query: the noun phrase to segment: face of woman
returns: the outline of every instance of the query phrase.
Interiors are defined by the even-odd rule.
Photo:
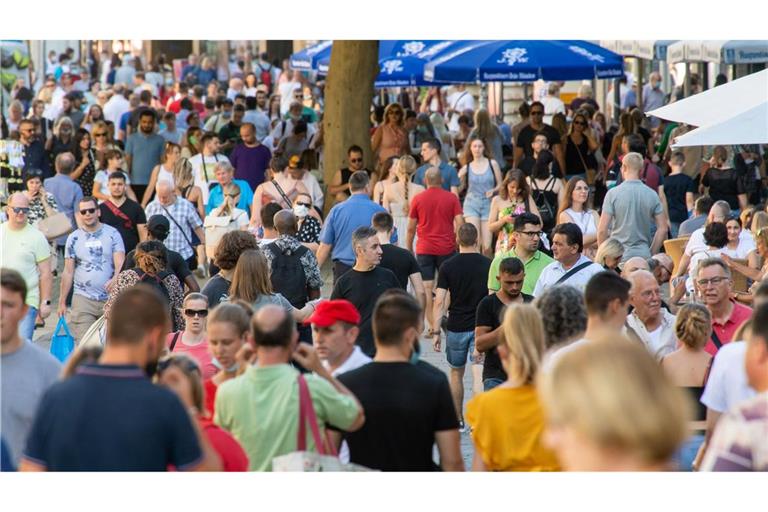
[[[42,117],[45,107],[46,106],[42,103],[37,103],[34,109],[34,115],[37,117]]]
[[[167,369],[163,371],[159,379],[159,383],[173,391],[187,408],[194,406],[192,395],[192,385],[189,379],[182,370],[175,366],[171,365]]]
[[[252,88],[250,87],[255,87],[256,83],[256,79],[255,75],[251,74],[247,75],[245,79],[247,87]]]
[[[519,193],[520,193],[520,189],[517,182],[513,180],[508,183],[507,188],[508,198],[513,199],[517,198]]]
[[[86,149],[90,148],[90,138],[89,136],[85,136],[81,139],[80,144],[80,148],[82,149]]]
[[[177,161],[180,155],[180,149],[177,147],[172,147],[172,148],[167,154],[166,163],[168,163],[170,167],[171,166]]]
[[[60,135],[66,137],[70,137],[72,134],[72,126],[68,124],[62,124],[60,127],[59,131]]]
[[[95,105],[93,106],[92,106],[89,113],[92,120],[98,120],[103,118],[101,108]]]
[[[728,236],[728,242],[734,242],[738,240],[740,235],[741,229],[738,223],[734,221],[728,221],[726,225]]]
[[[215,322],[207,325],[208,346],[210,354],[220,362],[223,368],[228,368],[235,364],[236,360],[235,356],[246,341],[245,336],[239,336],[236,329],[231,323],[225,322]]]
[[[583,204],[587,202],[589,191],[589,187],[586,182],[582,181],[578,181],[575,186],[572,193],[572,202],[576,204]]]
[[[478,159],[484,157],[484,145],[482,141],[478,140],[474,140],[470,146],[470,150],[472,154],[474,159]]]
[[[397,109],[392,109],[388,112],[387,121],[390,123],[396,124],[400,122],[404,113],[401,110]]]
[[[187,300],[184,305],[184,313],[186,325],[186,330],[194,334],[198,334],[202,332],[206,329],[206,317],[195,312],[206,311],[208,309],[205,301],[199,300]],[[194,313],[191,315],[186,314],[188,311]]]
[[[34,178],[27,181],[27,189],[33,197],[38,194],[42,185],[42,181],[38,178]]]
[[[613,269],[617,268],[622,259],[623,255],[619,255],[619,256],[614,258],[609,256],[605,258],[605,266],[609,268]]]
[[[585,118],[580,116],[575,117],[575,118],[572,123],[575,131],[583,132],[586,128],[587,127],[587,123]]]

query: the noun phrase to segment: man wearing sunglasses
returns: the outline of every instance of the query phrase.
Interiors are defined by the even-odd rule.
[[[9,220],[0,226],[0,242],[3,268],[11,269],[20,273],[26,283],[27,288],[26,301],[28,308],[26,315],[19,325],[19,333],[22,339],[31,341],[35,327],[35,319],[38,313],[44,319],[50,314],[53,279],[49,260],[51,251],[45,236],[37,229],[28,223],[29,199],[22,193],[15,193],[10,197],[6,211]]]
[[[336,204],[350,197],[349,186],[349,179],[355,172],[363,170],[370,175],[370,171],[364,167],[364,157],[362,148],[356,145],[352,145],[347,152],[347,157],[348,167],[338,170],[329,184],[328,189],[328,193],[334,196]]]
[[[66,298],[74,285],[69,324],[72,334],[76,340],[80,340],[92,323],[104,314],[104,307],[108,298],[108,290],[122,267],[125,257],[124,243],[120,234],[116,229],[100,222],[100,210],[96,199],[92,197],[85,197],[79,201],[78,210],[79,228],[69,235],[65,247],[65,263],[61,281],[58,309],[58,316],[66,315]]]
[[[26,172],[30,169],[39,169],[43,171],[43,177],[47,178],[52,175],[49,157],[45,149],[43,141],[39,140],[35,132],[35,123],[30,119],[25,119],[20,122],[18,127],[19,135],[19,142],[22,144],[24,153],[24,165],[23,169],[24,177],[26,177]]]

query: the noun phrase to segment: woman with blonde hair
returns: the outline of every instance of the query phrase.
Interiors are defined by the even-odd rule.
[[[399,103],[391,103],[385,108],[384,115],[384,122],[375,129],[371,141],[371,149],[375,155],[376,153],[379,164],[383,163],[389,156],[401,156],[410,154],[409,140],[409,136],[404,124],[405,120],[405,111]]]
[[[503,342],[498,345],[499,356],[507,376],[507,381],[493,389],[475,396],[467,405],[467,422],[472,428],[472,438],[475,448],[473,466],[474,471],[556,471],[560,468],[554,453],[543,446],[544,417],[534,384],[535,378],[539,370],[545,348],[544,331],[540,315],[534,306],[527,304],[512,304],[506,308],[501,328]]]
[[[199,187],[194,184],[194,176],[193,167],[187,158],[181,157],[174,162],[172,173],[173,177],[172,185],[175,187],[176,194],[180,197],[188,200],[194,205],[202,220],[205,216],[205,210],[202,197],[202,193]]]
[[[546,372],[541,373],[538,387],[547,420],[546,444],[555,451],[563,468],[568,471],[662,471],[670,468],[670,460],[686,437],[686,423],[690,417],[690,403],[685,394],[671,383],[655,360],[642,345],[630,341],[623,337],[614,336],[594,340],[574,347],[557,358]]]
[[[712,329],[712,319],[709,311],[704,305],[693,303],[684,305],[678,310],[674,330],[679,343],[677,350],[663,357],[660,362],[663,369],[672,383],[689,394],[690,399],[695,405],[695,415],[689,423],[689,436],[676,457],[679,469],[688,472],[704,439],[706,412],[706,406],[700,402],[708,378],[713,358],[704,348],[711,335]]]
[[[620,273],[619,265],[623,257],[624,251],[623,244],[618,240],[614,238],[608,238],[599,246],[593,262],[603,266],[607,270]]]
[[[108,128],[106,122],[100,120],[93,123],[91,133],[93,137],[92,148],[95,154],[96,164],[96,171],[107,168],[107,163],[106,156],[108,152],[120,148],[110,141]]]
[[[250,249],[243,252],[239,258],[233,274],[229,292],[230,301],[241,300],[249,304],[255,313],[262,307],[269,304],[279,305],[292,315],[297,322],[302,322],[311,315],[315,308],[316,301],[310,301],[301,309],[294,308],[291,304],[282,294],[273,292],[271,280],[269,263],[261,250]]]
[[[385,186],[383,197],[383,207],[393,215],[394,224],[398,234],[398,247],[406,248],[406,237],[410,207],[412,199],[425,190],[423,186],[410,182],[417,168],[416,160],[408,154],[399,158],[393,165],[393,169],[395,176],[395,181]]]
[[[105,120],[102,107],[98,103],[94,103],[89,106],[88,110],[83,122],[82,127],[90,132],[92,132],[93,125],[97,122],[102,122]]]

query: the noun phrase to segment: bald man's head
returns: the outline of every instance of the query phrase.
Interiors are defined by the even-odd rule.
[[[430,167],[425,174],[425,180],[426,184],[430,187],[438,187],[442,185],[442,176],[439,167]]]
[[[725,223],[730,215],[731,210],[730,206],[728,202],[723,200],[717,200],[710,209],[707,219],[707,222],[710,223],[716,222]]]
[[[622,271],[622,275],[626,277],[632,274],[637,271],[641,270],[645,271],[649,271],[650,269],[645,259],[641,257],[632,257],[625,262]]]
[[[296,217],[291,210],[285,210],[285,209],[276,213],[273,219],[275,228],[279,235],[295,235],[297,231],[297,221]]]
[[[286,362],[290,359],[290,354],[293,350],[298,339],[298,335],[293,317],[282,307],[275,305],[268,305],[261,308],[253,317],[251,324],[253,339],[257,348],[282,348],[289,349]]]
[[[29,207],[29,200],[27,196],[22,192],[15,192],[9,197],[8,205],[12,207]]]
[[[166,205],[174,203],[174,187],[169,181],[165,180],[161,180],[157,182],[155,189],[157,198],[161,204]]]

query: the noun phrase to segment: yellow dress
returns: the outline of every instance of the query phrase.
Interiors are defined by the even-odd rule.
[[[476,396],[466,405],[466,421],[472,428],[472,437],[476,449],[489,471],[559,471],[560,467],[554,453],[543,446],[544,417],[535,388],[530,385],[515,388],[499,387]]]

